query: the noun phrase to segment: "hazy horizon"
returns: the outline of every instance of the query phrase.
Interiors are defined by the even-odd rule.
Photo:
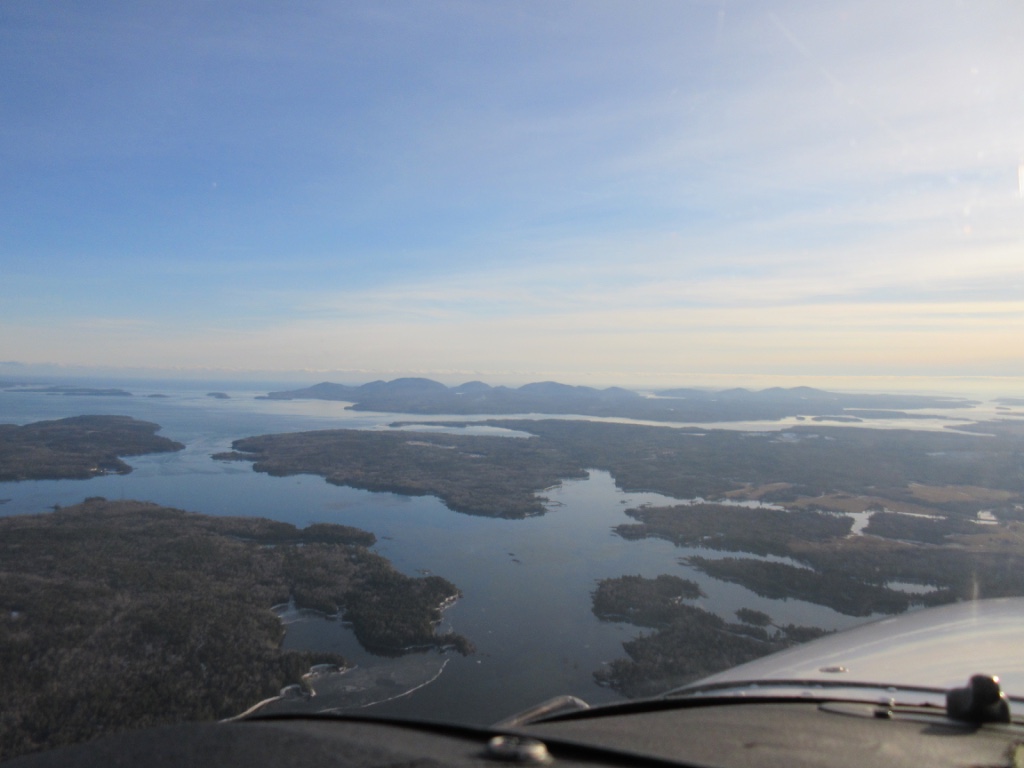
[[[563,384],[598,388],[619,387],[643,392],[674,388],[717,389],[741,388],[760,390],[776,387],[788,388],[805,386],[829,391],[879,393],[912,393],[986,398],[1021,397],[1024,392],[1024,377],[920,376],[818,376],[746,374],[681,373],[663,377],[623,376],[613,380],[603,376],[566,375],[562,372],[497,372],[414,370],[399,369],[376,371],[331,370],[323,371],[237,371],[217,370],[121,369],[88,367],[32,366],[0,362],[0,384],[7,381],[17,384],[65,384],[86,386],[118,383],[125,386],[153,387],[163,383],[180,386],[221,384],[226,387],[270,391],[304,387],[323,382],[356,386],[373,381],[410,377],[428,378],[452,386],[478,380],[493,386],[517,387],[540,381],[556,381]]]

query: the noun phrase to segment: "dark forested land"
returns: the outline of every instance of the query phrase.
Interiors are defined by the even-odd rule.
[[[939,487],[968,486],[999,490],[1019,501],[1024,490],[1024,423],[999,422],[976,425],[991,437],[951,431],[857,429],[829,426],[800,426],[782,431],[764,432],[678,428],[550,419],[546,420],[488,420],[482,424],[527,432],[538,437],[582,467],[608,470],[624,490],[653,490],[678,498],[717,498],[735,490],[784,483],[795,496],[812,497],[838,493],[881,496],[897,501],[919,501],[910,484]],[[952,497],[927,502],[943,514],[975,514],[980,508],[975,497]]]
[[[670,623],[676,616],[678,607],[683,599],[694,599],[705,596],[697,583],[677,576],[664,574],[651,579],[635,576],[626,576],[601,581],[593,594],[592,609],[595,615],[604,620],[629,622],[639,626],[656,627]]]
[[[1024,492],[1024,426],[1013,422],[981,425],[991,436],[960,433],[802,426],[783,432],[750,433],[549,419],[545,420],[489,420],[483,424],[533,434],[533,439],[429,433],[338,430],[260,436],[234,441],[235,453],[219,454],[217,458],[254,460],[254,469],[277,475],[314,473],[332,482],[375,491],[438,495],[452,510],[488,516],[521,517],[544,512],[542,491],[564,479],[582,477],[589,468],[608,470],[625,490],[652,490],[678,498],[721,498],[727,495],[776,501],[794,509],[803,507],[861,512],[867,505],[972,519],[984,508],[1011,517]],[[846,522],[807,517],[807,523],[841,528]],[[952,492],[957,487],[973,489],[969,492]]]
[[[270,607],[294,599],[297,605],[335,613],[341,611],[364,646],[396,653],[411,646],[453,646],[466,653],[472,648],[460,635],[435,636],[441,603],[460,594],[454,585],[437,576],[417,580],[397,573],[385,559],[366,549],[374,535],[344,526],[321,524],[298,530],[288,524],[260,519],[208,517],[140,502],[93,500],[49,514],[0,519],[0,691],[0,758],[93,737],[105,733],[163,723],[228,717],[296,682],[315,663],[344,664],[338,656],[281,651],[284,629]]]
[[[718,550],[744,552],[762,555],[789,555],[789,542],[795,539],[819,541],[847,535],[852,527],[852,519],[845,516],[828,515],[806,510],[754,509],[705,503],[663,507],[649,507],[627,510],[626,514],[640,521],[636,524],[623,524],[616,527],[616,532],[624,538],[637,539],[651,536],[668,539],[679,546],[702,547]]]
[[[26,425],[0,424],[0,481],[52,479],[84,479],[105,474],[128,474],[132,469],[120,457],[182,450],[182,444],[154,434],[160,429],[159,425],[123,416],[78,416],[59,420],[38,422]]]
[[[671,422],[705,422],[735,420],[777,419],[797,415],[823,416],[838,414],[841,420],[846,409],[861,409],[860,418],[893,418],[895,409],[954,408],[970,405],[971,401],[958,398],[911,395],[853,394],[829,392],[807,387],[777,388],[755,391],[740,388],[724,390],[678,389],[661,391],[653,398],[619,387],[601,389],[550,382],[537,382],[513,388],[475,381],[452,387],[424,378],[403,378],[390,381],[374,381],[357,387],[325,382],[307,388],[268,393],[268,399],[321,399],[353,402],[352,409],[423,414],[516,414],[533,413],[620,417]]]
[[[454,511],[495,517],[520,518],[544,512],[543,501],[535,494],[568,478],[585,477],[583,468],[542,440],[511,438],[350,430],[323,431],[253,437],[233,442],[234,453],[215,455],[219,459],[254,460],[254,469],[274,475],[309,473],[321,475],[332,483],[376,491],[385,491],[413,495],[437,495]]]
[[[984,525],[961,517],[926,518],[883,511],[872,512],[862,535],[851,535],[851,517],[799,508],[791,510],[754,509],[708,504],[630,509],[626,513],[642,522],[618,526],[617,532],[630,540],[650,536],[666,539],[682,547],[788,558],[791,562],[768,561],[753,557],[713,558],[693,555],[685,563],[717,579],[738,583],[762,596],[774,599],[798,599],[823,605],[850,616],[899,613],[915,605],[934,605],[960,599],[1024,595],[1024,526],[1013,519]],[[893,582],[929,586],[925,593],[910,593],[890,586]]]
[[[700,596],[699,587],[693,582],[666,574],[652,579],[635,576],[625,576],[601,581],[593,595],[593,611],[601,620],[624,621],[656,630],[623,643],[628,658],[615,660],[594,674],[597,682],[614,688],[625,695],[633,697],[659,694],[667,690],[824,634],[821,629],[790,626],[775,626],[766,614],[748,609],[737,611],[739,622],[730,623],[710,612],[682,601]]]

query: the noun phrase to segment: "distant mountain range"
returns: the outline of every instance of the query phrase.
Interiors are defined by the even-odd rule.
[[[808,387],[776,388],[754,391],[740,388],[717,391],[687,388],[663,390],[647,395],[619,387],[600,389],[584,386],[574,386],[550,381],[527,384],[517,388],[489,385],[478,380],[451,387],[427,378],[400,378],[390,381],[375,381],[357,386],[325,382],[301,389],[268,393],[267,399],[319,399],[351,402],[354,410],[440,415],[529,414],[568,414],[601,417],[613,417],[672,422],[705,422],[777,419],[790,416],[837,417],[844,421],[905,416],[904,410],[966,407],[974,402],[959,398],[913,395],[835,393]]]

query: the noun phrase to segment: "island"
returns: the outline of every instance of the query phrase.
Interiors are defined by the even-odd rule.
[[[319,399],[349,402],[352,409],[417,414],[572,414],[601,417],[621,417],[653,421],[702,423],[720,421],[773,420],[804,415],[826,417],[832,420],[894,418],[901,410],[948,409],[970,406],[974,401],[953,397],[912,395],[835,393],[809,387],[773,388],[757,391],[740,388],[726,390],[674,389],[645,394],[618,387],[600,389],[584,386],[573,386],[551,381],[530,383],[519,387],[493,386],[475,380],[452,388],[431,379],[409,377],[354,386],[325,382],[301,389],[271,392],[264,397],[268,399]]]
[[[0,424],[0,481],[55,479],[84,479],[107,474],[128,474],[132,469],[120,457],[179,451],[185,448],[182,444],[156,434],[160,425],[124,416],[80,416],[23,425]]]
[[[316,524],[301,530],[285,523],[255,518],[206,516],[141,502],[94,499],[52,513],[0,518],[0,678],[5,696],[0,729],[0,758],[122,730],[187,720],[212,720],[234,715],[300,679],[315,664],[346,665],[341,656],[281,650],[284,628],[270,608],[286,602],[343,616],[364,646],[393,654],[426,647],[472,652],[470,641],[453,633],[435,634],[443,605],[459,596],[459,589],[441,577],[410,578],[395,571],[387,561],[367,548],[375,542],[372,533],[340,525]]]
[[[214,459],[254,461],[254,470],[278,476],[297,474],[319,474],[332,483],[375,491],[384,491],[410,495],[436,495],[453,510],[481,516],[519,518],[544,513],[544,500],[538,493],[566,479],[587,476],[582,467],[543,440],[393,431],[370,431],[341,429],[251,437],[233,441],[233,452],[215,454]]]
[[[623,643],[628,659],[616,659],[595,673],[596,681],[630,697],[658,695],[692,681],[828,633],[818,628],[789,625],[777,627],[767,614],[747,608],[736,611],[737,622],[728,622],[711,612],[684,602],[704,596],[696,583],[676,576],[660,575],[652,579],[631,575],[601,581],[592,596],[592,610],[601,620],[625,622],[656,630]]]

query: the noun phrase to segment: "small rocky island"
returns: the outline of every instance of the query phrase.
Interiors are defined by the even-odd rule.
[[[455,586],[441,577],[410,578],[394,570],[387,560],[369,550],[374,534],[345,526],[318,523],[303,529],[267,519],[205,516],[136,501],[111,502],[98,498],[50,513],[0,519],[0,682],[5,696],[0,721],[0,759],[46,747],[77,742],[108,732],[187,720],[207,720],[228,717],[298,681],[313,664],[345,665],[341,656],[281,650],[284,628],[270,607],[293,600],[296,605],[342,615],[365,647],[396,655],[410,648],[436,647],[471,652],[471,643],[457,634],[435,635],[441,607],[461,594]]]
[[[127,416],[103,415],[87,415],[21,425],[0,424],[0,481],[12,481],[54,479],[85,479],[106,474],[128,474],[132,468],[119,457],[178,451],[184,448],[182,444],[156,434],[161,427],[154,423],[137,420]]]

